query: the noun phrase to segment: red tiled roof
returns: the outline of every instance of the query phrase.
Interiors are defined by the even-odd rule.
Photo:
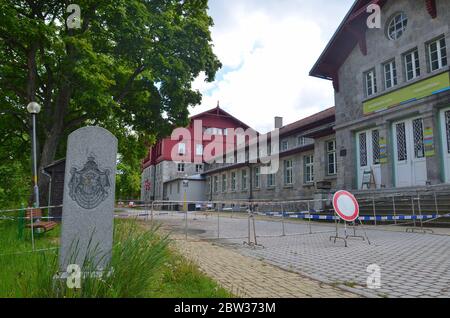
[[[239,123],[242,128],[247,129],[251,127],[249,126],[238,119],[224,110],[218,106],[214,108],[203,112],[199,114],[191,116],[190,119],[191,120],[201,117],[205,115],[211,115],[228,117]]]

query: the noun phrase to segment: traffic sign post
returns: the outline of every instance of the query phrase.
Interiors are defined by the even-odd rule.
[[[342,190],[336,192],[333,197],[333,207],[335,212],[339,217],[339,221],[336,217],[335,221],[336,227],[336,232],[335,236],[331,236],[330,240],[334,238],[334,244],[338,238],[344,240],[345,246],[347,248],[347,239],[350,237],[358,237],[364,239],[365,241],[365,237],[370,245],[370,242],[367,236],[365,229],[363,228],[365,236],[360,236],[356,235],[356,220],[359,220],[361,226],[363,227],[362,223],[359,219],[359,204],[354,195],[347,191]],[[338,225],[342,219],[344,222],[344,237],[339,236]],[[347,222],[351,222],[353,226],[353,235],[349,235],[347,232]]]

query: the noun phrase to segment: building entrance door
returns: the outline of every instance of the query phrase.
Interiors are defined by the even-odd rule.
[[[394,142],[394,155],[395,181],[396,187],[404,187],[426,185],[427,177],[427,171],[424,142],[424,133],[423,118],[414,118],[411,119],[400,121],[393,124]]]
[[[380,146],[379,129],[373,129],[357,133],[356,141],[357,157],[358,183],[358,189],[368,189],[367,185],[363,185],[364,174],[366,173],[372,174],[375,182],[376,188],[380,188],[381,182],[380,154]]]
[[[441,111],[441,116],[440,114],[441,120],[441,130],[443,145],[443,156],[445,175],[445,181],[446,183],[450,183],[450,108],[446,108]]]

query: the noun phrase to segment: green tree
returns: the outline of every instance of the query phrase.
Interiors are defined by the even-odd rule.
[[[165,136],[176,126],[187,124],[188,108],[201,102],[201,93],[192,89],[191,82],[202,72],[206,73],[208,81],[212,81],[221,65],[212,50],[210,31],[213,22],[207,13],[207,0],[116,0],[112,1],[84,0],[75,1],[81,7],[81,29],[68,28],[66,21],[71,13],[65,12],[70,1],[58,0],[0,0],[0,126],[11,127],[16,140],[12,153],[29,147],[29,138],[21,138],[30,130],[29,117],[24,107],[31,101],[37,101],[43,106],[38,118],[38,136],[40,148],[39,172],[57,157],[64,157],[67,134],[86,124],[102,126],[112,131],[122,143],[120,151],[124,159],[123,163],[135,171],[137,158],[155,137]],[[39,178],[44,203],[46,183],[41,173]]]

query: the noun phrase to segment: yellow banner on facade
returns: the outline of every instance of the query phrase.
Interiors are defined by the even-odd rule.
[[[404,104],[430,96],[445,91],[450,90],[450,72],[446,72],[430,78],[397,90],[393,92],[373,99],[363,103],[363,111],[364,115],[368,115],[377,112],[393,107]]]

